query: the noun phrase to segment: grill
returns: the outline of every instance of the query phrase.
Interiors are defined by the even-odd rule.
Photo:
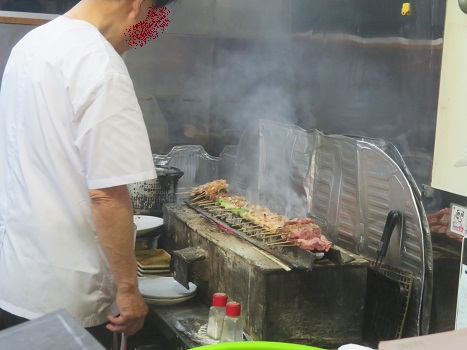
[[[185,274],[198,286],[198,296],[206,305],[210,305],[213,292],[226,292],[231,300],[242,302],[245,331],[255,340],[279,341],[305,344],[329,348],[334,348],[348,342],[362,342],[363,323],[368,261],[338,247],[334,247],[322,256],[296,247],[268,247],[263,240],[251,236],[258,234],[245,232],[248,222],[242,227],[235,227],[224,220],[232,220],[231,216],[220,217],[192,204],[175,203],[164,205],[164,220],[166,224],[166,248],[172,253],[174,276],[177,280]],[[290,272],[260,252],[265,251],[291,267]],[[187,267],[181,259],[185,257],[192,259],[193,267]]]
[[[404,218],[400,231],[389,241],[384,264],[400,271],[396,274],[379,271],[380,275],[396,281],[397,297],[403,296],[398,313],[392,317],[391,338],[414,336],[427,333],[430,318],[432,273],[431,254],[431,242],[425,215],[415,183],[397,150],[389,143],[383,140],[323,134],[316,130],[302,130],[294,126],[264,121],[244,134],[237,148],[233,170],[224,175],[217,167],[215,178],[228,178],[231,190],[261,205],[267,205],[271,210],[291,218],[308,216],[321,219],[327,223],[326,235],[335,245],[324,255],[299,250],[301,248],[269,244],[270,240],[255,228],[230,214],[211,210],[209,202],[206,206],[189,202],[184,207],[202,217],[209,230],[192,224],[186,215],[178,218],[179,209],[167,214],[173,215],[175,224],[169,222],[167,227],[174,249],[201,247],[207,254],[211,270],[206,289],[206,295],[229,287],[241,298],[251,301],[251,272],[258,268],[245,266],[251,255],[243,259],[231,257],[243,254],[232,253],[231,240],[225,246],[223,236],[233,237],[245,243],[244,251],[259,248],[291,266],[292,272],[277,271],[273,273],[281,283],[271,276],[263,276],[265,295],[255,297],[253,303],[255,310],[264,320],[250,319],[247,323],[253,335],[266,340],[311,340],[322,337],[319,341],[308,343],[326,348],[337,338],[336,334],[349,329],[354,331],[341,342],[360,342],[363,325],[359,318],[366,305],[360,303],[367,293],[367,278],[372,270],[367,268],[374,258],[379,248],[387,212],[394,210],[401,212]],[[281,309],[288,317],[274,313],[284,324],[282,331],[266,314],[272,309]],[[193,169],[196,178],[204,173],[186,154],[184,159],[191,165],[180,169]],[[339,309],[316,314],[321,302],[329,308],[339,304]],[[290,291],[291,295],[284,293],[281,300],[270,297],[280,294],[275,288]],[[347,317],[349,310],[359,316],[351,323]],[[182,186],[187,189],[205,182],[196,181]],[[412,274],[411,282],[405,282],[405,272]],[[338,294],[350,288],[352,296]],[[242,274],[235,272],[239,265],[243,267]],[[285,307],[271,306],[273,300]],[[330,322],[330,316],[337,320],[343,318],[340,322]],[[352,273],[356,274],[352,280],[345,280]],[[219,231],[221,226],[223,231],[214,235],[209,232]],[[288,326],[287,318],[296,320]],[[178,164],[168,159],[166,164]],[[377,326],[384,331],[384,323]],[[238,285],[232,286],[228,278]],[[354,305],[362,308],[356,312]],[[354,288],[362,294],[354,294]],[[321,325],[313,317],[323,321]],[[361,330],[359,335],[355,326]]]
[[[241,217],[218,206],[213,201],[204,201],[204,204],[200,205],[192,202],[185,202],[188,206],[192,208],[217,224],[220,228],[229,233],[233,233],[242,239],[296,268],[311,271],[316,261],[325,257],[339,264],[347,263],[355,259],[348,254],[336,247],[331,247],[329,252],[315,252],[302,249],[289,242],[283,240],[278,233],[264,229]],[[312,219],[322,228],[326,227],[325,222],[315,218]]]

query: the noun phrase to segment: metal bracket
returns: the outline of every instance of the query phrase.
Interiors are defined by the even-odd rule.
[[[201,281],[208,281],[210,273],[210,263],[207,252],[203,249],[199,247],[189,247],[184,249],[178,250],[172,252],[171,269],[174,279],[188,289],[189,287],[189,282],[196,282],[195,284]]]

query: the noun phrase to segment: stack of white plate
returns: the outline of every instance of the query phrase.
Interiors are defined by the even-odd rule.
[[[138,276],[152,276],[157,275],[170,276],[170,263],[171,257],[169,253],[162,249],[144,249],[140,250],[136,250],[135,252],[137,260]]]
[[[179,283],[172,277],[156,277],[139,277],[139,289],[146,303],[157,305],[172,305],[184,302],[194,297],[195,296],[197,287],[193,283],[189,282],[189,289],[187,289]]]
[[[170,268],[169,266],[165,267],[157,268],[147,268],[143,267],[139,262],[138,264],[138,276],[142,277],[159,276],[171,276]]]
[[[164,220],[162,218],[153,216],[141,215],[134,215],[134,225],[135,223],[137,229],[136,233],[136,237],[137,236],[143,235],[155,230],[164,224]]]

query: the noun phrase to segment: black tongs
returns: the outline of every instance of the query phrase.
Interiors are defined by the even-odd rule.
[[[375,266],[378,267],[382,264],[382,261],[386,254],[388,249],[390,240],[393,232],[397,224],[400,224],[402,219],[402,215],[399,211],[391,210],[388,214],[383,232],[377,251],[377,255],[375,263]]]

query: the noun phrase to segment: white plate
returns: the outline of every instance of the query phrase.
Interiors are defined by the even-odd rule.
[[[173,305],[181,303],[186,301],[194,297],[196,295],[194,294],[181,298],[177,298],[173,299],[169,298],[170,299],[160,298],[151,298],[143,297],[143,298],[147,304],[158,305]]]
[[[150,300],[166,301],[170,301],[185,300],[189,299],[195,296],[197,294],[191,294],[193,295],[182,296],[184,297],[172,298],[168,298],[150,297],[148,297],[146,296],[142,298]]]
[[[195,294],[197,288],[196,285],[190,282],[188,290],[174,279],[173,277],[168,277],[157,276],[153,277],[139,277],[139,288],[141,293],[143,297],[162,299],[174,299],[192,296]]]
[[[154,277],[158,276],[165,277],[172,276],[169,270],[165,271],[149,272],[142,271],[138,271],[138,272],[140,275],[141,276]]]
[[[162,218],[154,216],[140,215],[134,215],[134,222],[137,227],[137,235],[143,234],[151,231],[163,225],[164,222]]]

